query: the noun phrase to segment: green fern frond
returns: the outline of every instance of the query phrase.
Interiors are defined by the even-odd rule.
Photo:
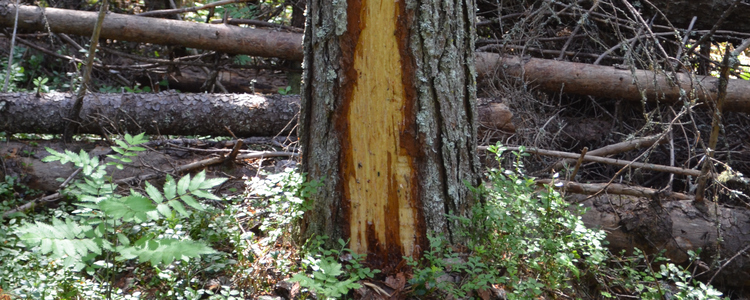
[[[156,205],[148,198],[137,193],[132,192],[130,196],[119,198],[110,198],[98,203],[101,210],[111,218],[120,219],[125,222],[146,222],[159,217],[152,215],[156,210]]]
[[[192,258],[196,258],[204,254],[212,254],[217,252],[215,250],[201,243],[190,240],[164,239],[155,240],[151,239],[147,239],[137,242],[134,246],[122,247],[119,249],[120,257],[117,259],[124,260],[137,258],[141,262],[149,262],[154,265],[165,264],[169,264],[178,259],[184,261],[188,261]]]
[[[78,224],[69,219],[64,222],[56,218],[52,218],[52,224],[48,224],[40,222],[30,223],[23,226],[19,227],[16,233],[28,246],[40,246],[41,253],[46,254],[52,253],[52,258],[62,258],[66,256],[77,257],[82,257],[92,253],[101,254],[101,241],[86,237],[88,232],[92,230],[92,226]]]

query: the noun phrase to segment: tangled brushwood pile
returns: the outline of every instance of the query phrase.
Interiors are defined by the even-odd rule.
[[[736,1],[714,1],[713,7],[709,4],[691,4],[687,1],[670,1],[634,2],[611,0],[596,1],[501,1],[483,0],[478,2],[477,51],[607,66],[622,70],[653,70],[653,82],[662,75],[672,79],[676,73],[685,73],[694,81],[688,86],[681,84],[682,96],[676,103],[643,94],[641,101],[624,101],[613,89],[611,98],[573,95],[562,93],[542,93],[536,90],[534,78],[523,82],[511,77],[484,78],[480,83],[480,95],[508,105],[515,116],[515,133],[481,129],[480,143],[496,142],[580,153],[585,147],[589,151],[635,138],[657,135],[661,138],[653,145],[642,145],[642,149],[620,153],[613,157],[624,160],[701,170],[704,161],[711,161],[712,174],[725,174],[729,181],[711,181],[709,198],[722,195],[722,200],[745,206],[749,199],[735,190],[745,182],[739,173],[750,174],[749,118],[746,113],[720,110],[721,116],[717,126],[712,125],[717,97],[700,104],[698,89],[710,90],[716,96],[716,87],[704,84],[699,79],[704,75],[719,76],[726,45],[739,61],[727,69],[729,78],[750,79],[750,59],[743,55],[742,40],[750,37],[750,31],[728,31],[723,28],[748,29],[737,23],[743,11],[750,11],[750,5]],[[694,194],[698,184],[694,176],[676,175],[665,172],[586,162],[571,180],[595,182],[615,182],[689,194]],[[540,176],[569,167],[573,168],[574,162],[565,167],[555,163],[561,158],[534,156],[526,164]],[[712,159],[704,155],[709,148],[714,150]],[[598,86],[606,94],[609,86]],[[712,137],[712,129],[718,129],[718,135]],[[695,18],[685,20],[685,14]]]
[[[525,165],[536,177],[550,178],[557,172],[566,192],[588,194],[569,197],[592,210],[583,217],[587,225],[606,227],[611,249],[641,249],[651,253],[662,251],[673,261],[685,264],[690,263],[686,249],[704,249],[695,268],[696,278],[726,288],[749,285],[747,245],[744,241],[750,198],[749,182],[744,175],[750,174],[750,121],[747,111],[736,105],[750,103],[750,95],[731,90],[750,83],[750,60],[746,49],[750,43],[750,31],[744,18],[750,13],[750,5],[741,1],[623,1],[617,0],[585,1],[505,1],[479,0],[477,53],[492,52],[505,57],[512,56],[522,65],[499,64],[492,76],[479,77],[479,95],[507,105],[514,116],[514,131],[498,130],[480,124],[480,144],[525,145],[533,155],[525,157]],[[537,66],[541,60],[547,65],[559,65],[554,73]],[[569,65],[569,74],[558,74]],[[609,83],[601,78],[616,78]],[[536,182],[552,182],[548,179],[540,179]],[[589,92],[567,92],[578,89]]]

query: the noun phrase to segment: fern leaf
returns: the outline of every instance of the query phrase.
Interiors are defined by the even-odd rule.
[[[90,157],[87,152],[85,152],[82,148],[79,153],[79,158],[81,162],[86,162],[90,161]]]
[[[154,265],[165,264],[169,264],[178,259],[184,261],[188,261],[193,258],[196,258],[203,254],[211,254],[217,252],[204,244],[190,240],[162,239],[157,240],[147,240],[140,245],[129,247],[122,247],[119,252],[123,259],[131,259],[137,257],[140,262],[149,262]]]
[[[52,218],[53,225],[40,222],[30,223],[18,228],[15,234],[29,246],[40,246],[40,251],[44,254],[52,253],[51,258],[61,258],[67,256],[77,257],[79,258],[85,256],[91,251],[101,253],[101,248],[90,239],[82,238],[84,230],[91,228],[87,226],[82,226],[70,220],[63,222],[56,218]]]
[[[150,219],[147,214],[148,213],[156,210],[156,206],[149,198],[136,194],[118,199],[107,199],[99,204],[102,211],[114,218],[119,218],[126,222],[131,221],[144,222]]]
[[[45,147],[46,150],[50,155],[47,156],[42,159],[43,162],[52,162],[61,160],[61,159],[63,156],[63,154],[51,148],[47,147]]]

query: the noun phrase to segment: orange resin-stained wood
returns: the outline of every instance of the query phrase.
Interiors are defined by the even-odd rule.
[[[353,78],[344,97],[343,123],[345,145],[341,164],[343,176],[344,201],[348,202],[348,228],[350,235],[350,248],[357,253],[367,254],[370,263],[393,267],[403,260],[402,256],[412,256],[425,232],[420,220],[416,161],[416,138],[408,132],[414,132],[416,119],[414,110],[416,98],[411,85],[412,68],[404,35],[398,25],[402,1],[385,1],[363,0],[348,2],[349,30],[351,41],[356,41],[351,50],[351,61],[347,74]]]

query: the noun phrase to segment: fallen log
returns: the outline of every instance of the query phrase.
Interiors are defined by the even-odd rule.
[[[478,52],[476,59],[477,74],[481,77],[504,76],[523,78],[544,91],[555,93],[560,92],[609,98],[620,98],[633,101],[647,100],[674,103],[681,100],[681,95],[695,93],[695,97],[704,103],[716,98],[718,79],[710,76],[695,76],[693,81],[688,74],[678,73],[674,80],[663,74],[647,70],[623,70],[608,66],[509,56],[505,57],[494,53]],[[170,45],[182,45],[188,47],[231,53],[267,57],[275,57],[293,60],[303,60],[302,34],[215,24],[209,24],[109,13],[105,19],[100,38]],[[43,11],[37,6],[18,6],[20,29],[44,31],[46,25],[53,32],[90,36],[97,14],[92,12],[47,8]],[[731,79],[728,85],[725,109],[750,113],[750,81]],[[7,2],[0,6],[0,26],[13,27],[15,6]]]
[[[718,78],[707,76],[697,76],[693,79],[686,73],[677,73],[675,78],[646,70],[623,70],[606,66],[531,58],[521,58],[513,56],[502,56],[491,53],[477,53],[476,63],[478,75],[485,77],[496,75],[523,78],[538,88],[547,92],[576,94],[607,98],[619,98],[631,101],[662,101],[670,104],[681,100],[682,94],[699,99],[699,103],[712,102],[717,98],[718,86]],[[727,95],[723,106],[726,111],[734,111],[750,113],[750,81],[730,78],[727,89]]]
[[[750,285],[750,257],[744,252],[750,243],[750,211],[743,207],[739,208],[717,204],[708,206],[708,210],[704,213],[694,207],[691,200],[661,202],[649,199],[623,195],[602,195],[583,201],[588,196],[582,195],[574,195],[567,198],[572,202],[581,202],[588,211],[581,217],[587,227],[600,228],[607,233],[608,246],[612,251],[640,249],[651,255],[665,249],[664,255],[676,263],[689,263],[688,250],[701,250],[700,259],[708,266],[726,265],[715,275],[716,267],[699,279],[706,280],[715,276],[712,284],[733,287],[744,287]],[[708,271],[699,269],[697,273]]]
[[[186,47],[211,50],[222,52],[267,57],[275,57],[293,60],[301,60],[303,55],[302,50],[302,35],[297,33],[289,33],[271,30],[246,28],[221,24],[210,24],[143,17],[108,12],[101,29],[100,38],[105,39],[129,41],[167,45],[181,45]],[[66,33],[90,37],[97,18],[97,12],[91,12],[20,5],[18,9],[18,28],[24,30],[45,31],[49,30],[55,33]],[[0,5],[0,26],[13,28],[16,6],[6,2]]]
[[[102,134],[107,132],[126,133],[144,133],[158,135],[200,135],[229,136],[233,134],[240,137],[261,136],[271,136],[292,132],[299,108],[299,97],[278,95],[266,96],[246,94],[180,94],[172,92],[162,92],[153,94],[90,94],[86,96],[81,114],[82,123],[78,133]],[[0,131],[11,133],[36,133],[61,134],[67,121],[65,117],[73,102],[74,95],[66,93],[48,93],[36,98],[35,94],[11,93],[0,95]]]
[[[215,94],[194,94],[167,92],[146,94],[90,94],[86,96],[81,114],[83,122],[80,127],[78,133],[100,134],[108,132],[127,133],[139,133],[144,132],[151,135],[199,135],[248,137],[255,136],[271,136],[290,133],[295,127],[297,114],[299,110],[299,95]],[[38,97],[34,94],[22,93],[0,94],[0,131],[11,133],[35,133],[58,134],[63,132],[66,122],[65,116],[73,102],[74,95],[65,93],[53,93],[43,94]],[[506,106],[496,103],[478,106],[480,122],[484,127],[501,129],[510,132],[514,130],[512,123],[512,114]]]

